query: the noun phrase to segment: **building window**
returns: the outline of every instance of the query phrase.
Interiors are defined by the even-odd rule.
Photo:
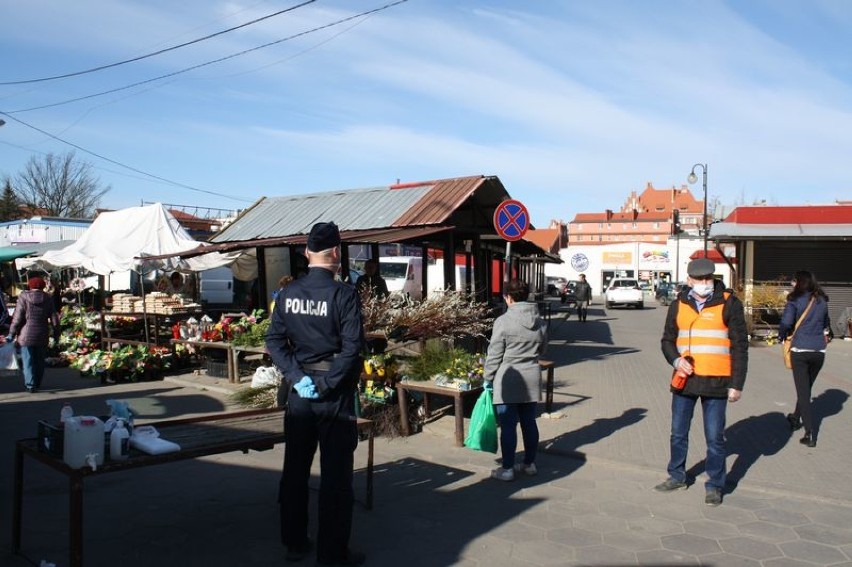
[[[603,229],[603,223],[599,223],[598,226],[599,229]]]
[[[660,228],[660,224],[659,222],[655,222],[654,225],[654,229],[658,229]]]
[[[632,224],[632,228],[635,229],[638,227],[637,223],[635,222],[633,223]]]

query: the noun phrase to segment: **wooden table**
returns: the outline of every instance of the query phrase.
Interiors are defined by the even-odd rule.
[[[469,390],[461,390],[437,385],[434,380],[426,381],[407,381],[399,380],[396,385],[400,416],[401,435],[406,436],[410,434],[409,412],[406,392],[411,391],[424,393],[424,409],[426,417],[430,417],[429,396],[434,395],[449,397],[454,399],[455,427],[455,445],[459,447],[464,446],[464,399],[470,397],[478,397],[484,388],[480,387]]]
[[[190,339],[171,339],[170,342],[173,347],[178,344],[182,344],[199,348],[205,348],[226,350],[227,377],[229,382],[234,383],[238,382],[239,373],[234,371],[236,355],[232,346],[229,342],[219,341],[202,341]]]
[[[484,388],[480,387],[469,390],[461,390],[437,385],[434,381],[399,381],[396,386],[398,402],[400,413],[400,428],[402,436],[410,436],[410,427],[407,396],[405,392],[412,391],[424,393],[424,410],[426,418],[430,417],[429,396],[434,395],[449,397],[453,398],[454,406],[455,445],[459,447],[464,446],[465,433],[464,428],[464,399],[472,396],[477,398]],[[552,409],[553,401],[554,373],[555,362],[548,360],[539,360],[539,367],[546,372],[545,389],[545,411],[549,413]]]
[[[229,371],[229,377],[234,376],[232,381],[238,383],[241,381],[239,363],[239,355],[244,352],[247,353],[268,355],[268,354],[265,346],[247,346],[231,345],[232,353],[232,358],[231,356],[232,366]]]
[[[177,452],[152,456],[132,448],[129,460],[122,461],[106,461],[94,471],[87,467],[76,469],[69,467],[62,459],[38,450],[38,440],[34,438],[15,441],[12,535],[12,553],[24,556],[21,551],[24,477],[24,457],[29,457],[65,475],[69,481],[69,564],[73,567],[81,567],[83,563],[83,499],[85,478],[92,476],[235,451],[264,450],[271,449],[275,444],[284,442],[284,430],[283,409],[262,409],[186,419],[180,419],[150,423],[160,432],[162,438],[176,442],[182,449]],[[357,418],[358,431],[367,434],[368,448],[366,475],[366,508],[371,510],[373,499],[374,436],[372,420]]]

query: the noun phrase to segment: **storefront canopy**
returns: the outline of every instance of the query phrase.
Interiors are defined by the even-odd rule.
[[[9,246],[5,247],[0,247],[0,262],[7,262],[33,254],[34,250],[29,249],[16,246]]]
[[[257,265],[255,256],[239,252],[223,253],[213,252],[186,259],[168,255],[198,248],[199,242],[191,238],[186,231],[161,203],[101,213],[77,241],[63,249],[46,252],[38,258],[19,258],[16,263],[21,267],[41,267],[45,269],[71,267],[81,267],[97,274],[104,275],[131,270],[138,271],[147,271],[155,269],[201,271],[223,266],[230,266],[236,278],[246,281],[257,277]]]

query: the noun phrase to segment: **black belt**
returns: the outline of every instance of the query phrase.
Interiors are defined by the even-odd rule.
[[[332,361],[320,361],[318,362],[303,364],[301,366],[304,371],[328,371],[332,370],[333,366]]]

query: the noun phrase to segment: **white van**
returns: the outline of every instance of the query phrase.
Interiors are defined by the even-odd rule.
[[[443,259],[437,259],[434,263],[429,265],[427,270],[428,280],[429,294],[445,292],[446,287],[444,277],[444,263]],[[462,264],[455,264],[455,273],[456,291],[461,291],[465,289],[467,268]],[[473,285],[473,266],[471,266],[471,277]]]
[[[230,304],[234,303],[234,277],[231,268],[227,266],[214,268],[199,272],[199,294],[200,300],[209,304]]]
[[[391,296],[398,295],[417,301],[422,300],[422,258],[401,256],[397,257],[379,257],[379,273],[384,278]]]

